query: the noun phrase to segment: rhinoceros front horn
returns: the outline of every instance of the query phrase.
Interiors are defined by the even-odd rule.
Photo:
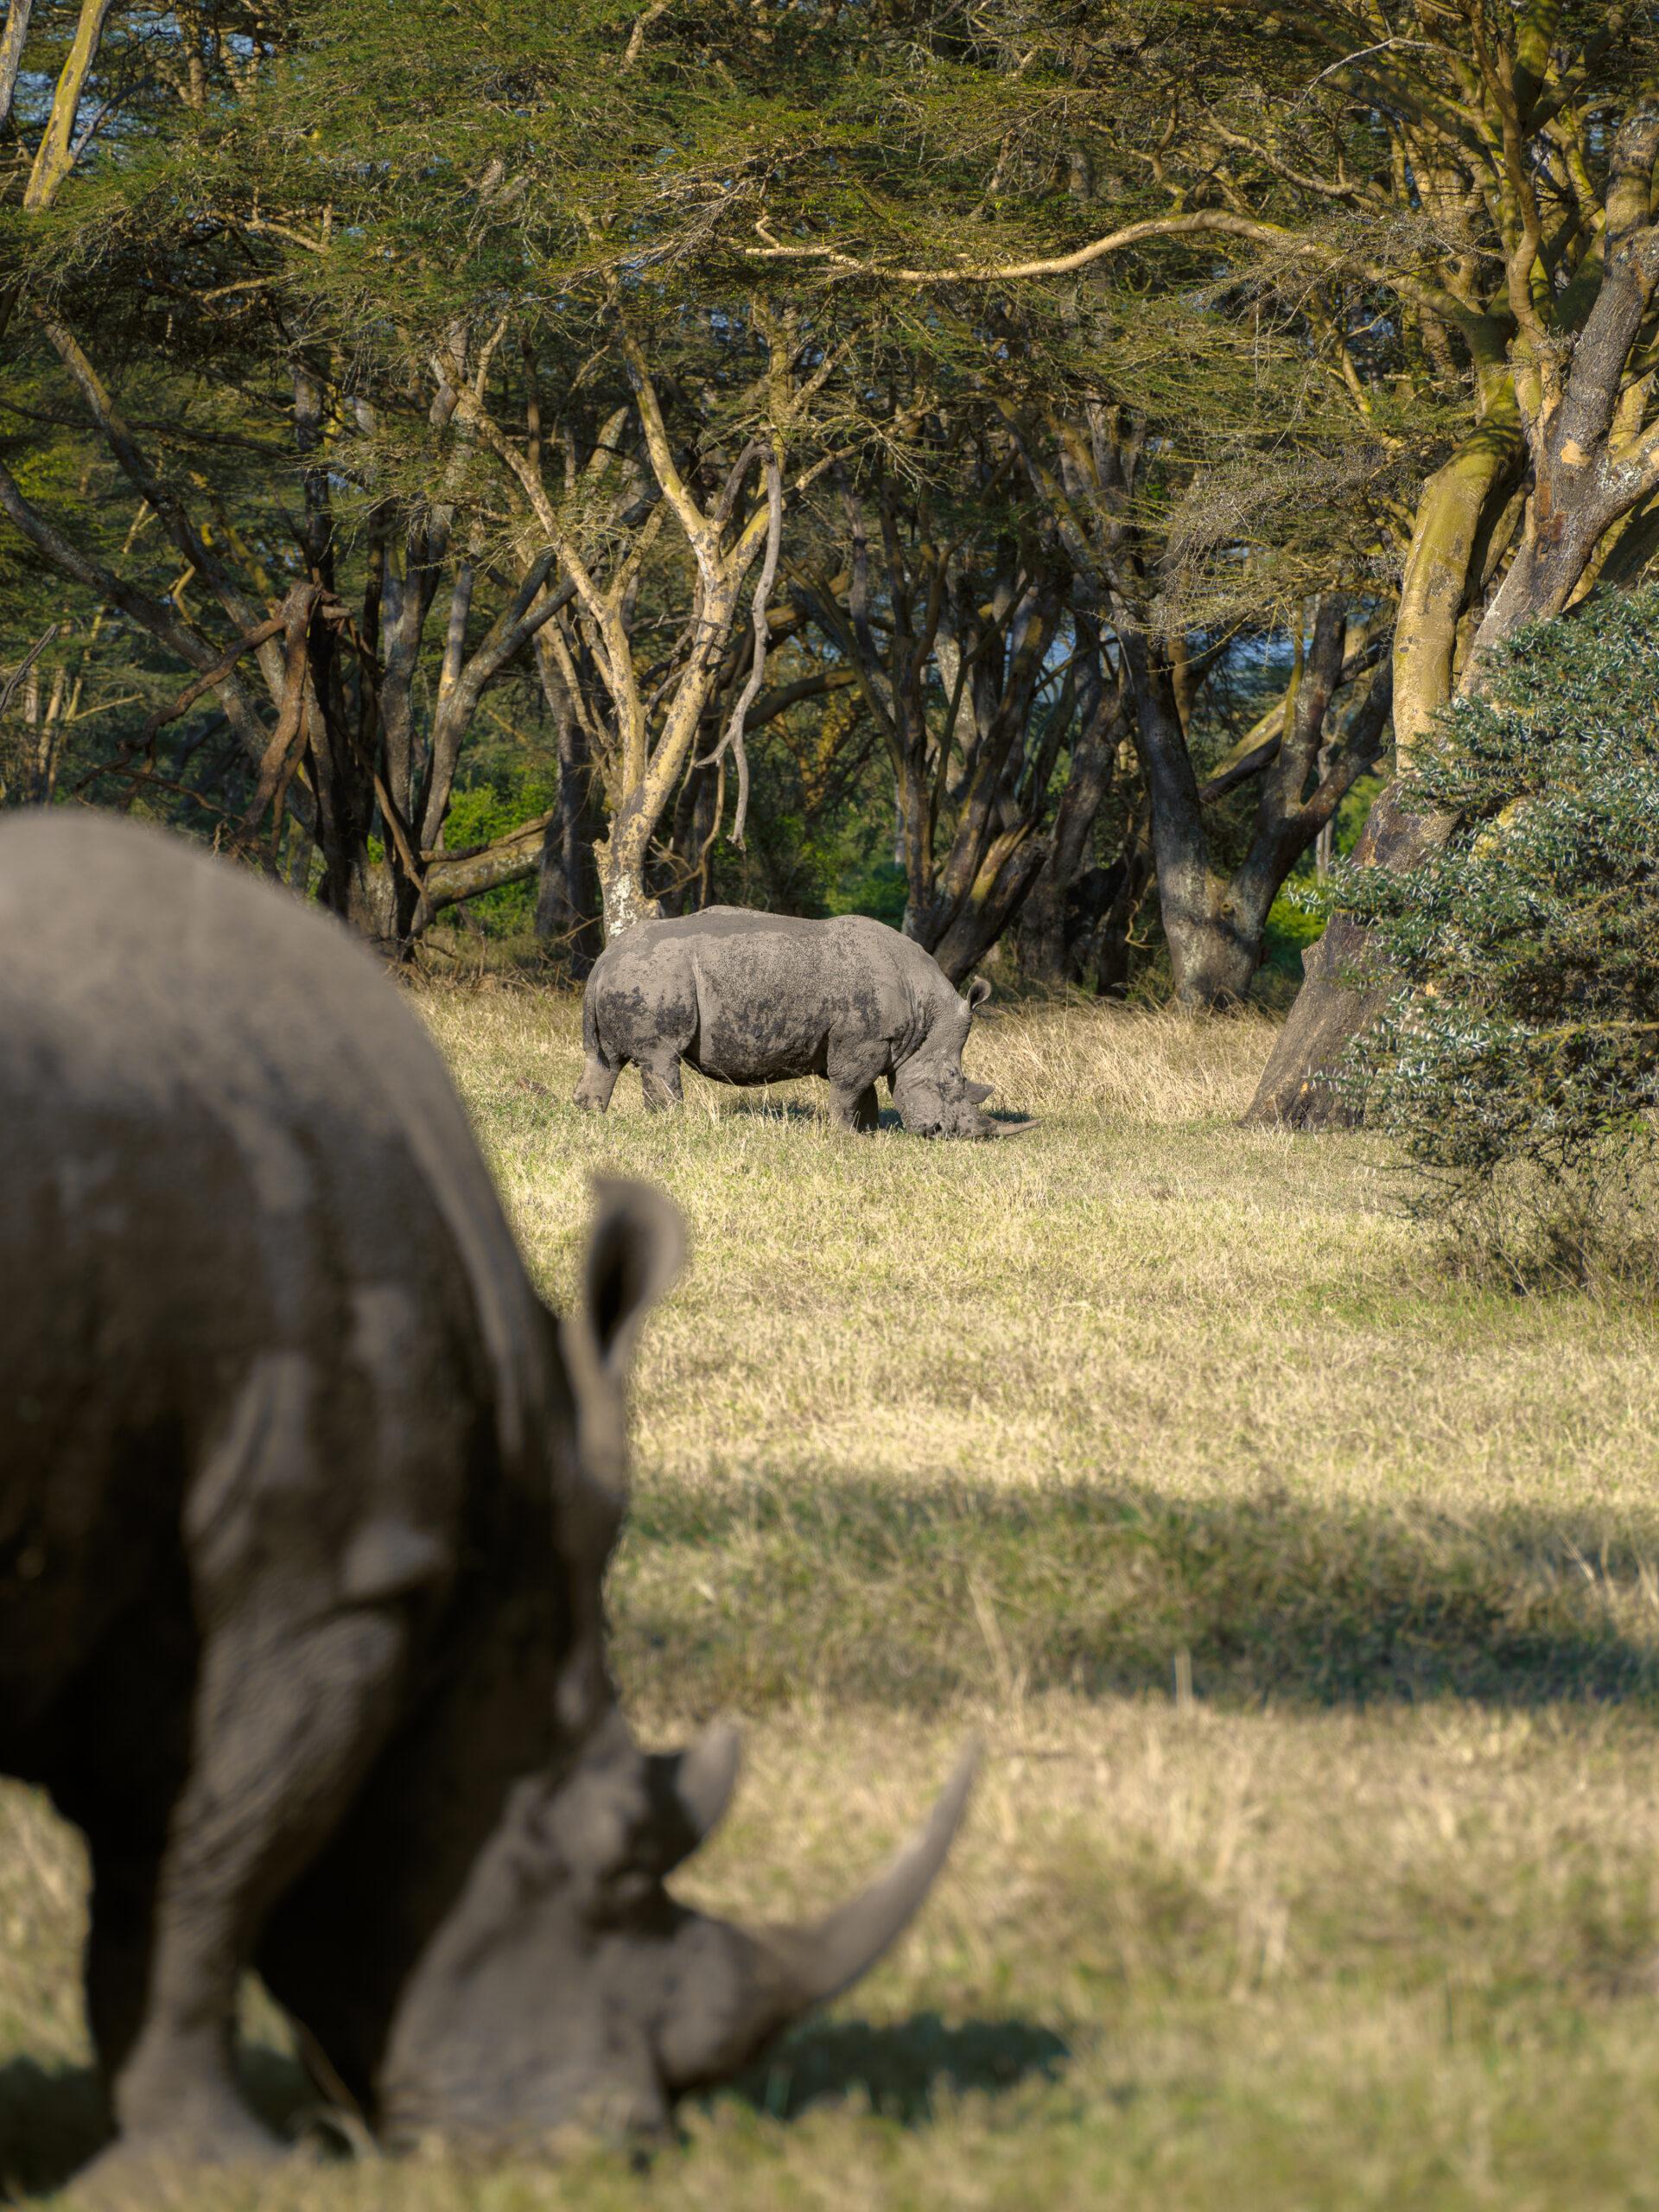
[[[666,2023],[658,2052],[667,2085],[676,2095],[707,2085],[739,2069],[775,2036],[857,1981],[901,1934],[925,1901],[944,1864],[963,1815],[977,1765],[977,1748],[969,1747],[955,1770],[925,1827],[899,1853],[886,1872],[861,1894],[817,1923],[747,1930],[697,1918],[688,1931],[692,1952],[682,1960],[683,2004]]]
[[[920,1908],[943,1866],[964,1813],[977,1766],[977,1748],[971,1748],[963,1756],[921,1833],[900,1851],[885,1874],[858,1896],[813,1925],[757,1931],[757,1940],[765,1946],[789,1995],[791,2018],[833,1999],[857,1981],[899,1936]]]

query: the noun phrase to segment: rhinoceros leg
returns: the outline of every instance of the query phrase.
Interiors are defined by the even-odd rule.
[[[683,1104],[683,1091],[680,1056],[676,1051],[654,1052],[649,1059],[642,1058],[639,1063],[644,1102],[648,1110],[658,1111]]]
[[[572,1101],[578,1109],[588,1111],[603,1112],[607,1109],[622,1065],[620,1061],[613,1065],[597,1052],[589,1052],[586,1057],[583,1071]]]
[[[99,1831],[88,1834],[92,1880],[85,1962],[85,1988],[89,2027],[105,2079],[113,2082],[129,2056],[142,2026],[149,1975],[155,1904],[160,1876],[162,1846],[159,1840],[153,1848],[124,1837],[118,1843]]]
[[[121,2140],[109,2158],[117,2178],[134,2159],[230,2160],[270,2154],[275,2146],[243,2107],[233,2081],[234,2018],[238,1985],[271,1905],[327,1840],[394,1719],[409,1614],[376,1586],[346,1598],[332,1540],[316,1528],[316,1502],[338,1476],[318,1459],[342,1458],[354,1439],[303,1352],[293,1348],[262,1357],[227,1405],[220,1434],[188,1478],[182,1532],[191,1608],[200,1624],[186,1765],[164,1818],[138,1827],[112,1813],[88,1824],[106,1906],[89,1942],[89,1976],[111,2057],[131,2031],[132,1977],[141,1960],[147,1967],[141,2027],[113,2084]],[[141,1849],[164,1836],[149,1875]],[[146,1924],[135,1938],[135,1910]]]
[[[830,1098],[830,1118],[835,1127],[866,1133],[877,1129],[880,1125],[880,1107],[874,1085],[872,1082],[861,1090],[852,1090],[832,1085]]]
[[[885,1041],[873,1045],[862,1041],[851,1047],[832,1041],[828,1055],[826,1071],[830,1090],[830,1118],[835,1127],[863,1132],[874,1131],[880,1127],[880,1109],[874,1084],[883,1071],[887,1050]]]
[[[123,2139],[114,2156],[226,2161],[269,2155],[274,2147],[242,2105],[232,2079],[236,1991],[269,1907],[327,1838],[391,1722],[406,1631],[395,1608],[353,1610],[303,1622],[294,1619],[289,1602],[232,1617],[206,1643],[196,1707],[193,1762],[159,1867],[150,1934],[149,1983],[142,2031],[115,2083],[115,2105]],[[118,2010],[123,2001],[119,1963],[112,1960],[105,2000]]]

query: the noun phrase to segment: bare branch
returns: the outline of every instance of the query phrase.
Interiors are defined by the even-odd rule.
[[[212,668],[204,672],[170,703],[156,709],[146,720],[142,735],[147,743],[167,723],[180,717],[207,691],[214,689],[230,672],[242,655],[283,632],[288,620],[285,609],[244,634]]]
[[[766,468],[768,523],[765,557],[753,594],[752,608],[754,643],[750,674],[733,708],[727,728],[714,753],[701,766],[718,765],[729,751],[735,760],[738,777],[738,798],[730,842],[739,849],[744,849],[749,787],[749,772],[745,741],[747,715],[761,688],[765,675],[769,633],[769,601],[777,574],[781,543],[783,508],[781,470],[775,449],[767,455]]]
[[[32,9],[32,0],[11,0],[3,31],[0,31],[0,129],[3,127],[10,115],[15,89]]]
[[[78,26],[55,87],[48,123],[40,142],[22,199],[23,209],[34,213],[50,207],[73,168],[73,131],[85,86],[95,62],[105,24],[113,0],[82,0]]]
[[[670,0],[652,0],[652,3],[635,21],[623,59],[622,67],[625,70],[632,67],[643,48],[646,32],[667,10]]]
[[[0,686],[0,719],[3,718],[16,692],[27,677],[29,671],[40,656],[57,637],[60,626],[54,622],[43,633]]]

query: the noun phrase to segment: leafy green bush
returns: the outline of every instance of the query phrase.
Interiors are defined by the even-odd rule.
[[[1446,1217],[1519,1194],[1545,1238],[1580,1251],[1602,1199],[1627,1191],[1649,1144],[1659,1086],[1659,591],[1600,596],[1567,619],[1521,632],[1501,653],[1484,693],[1445,709],[1401,780],[1409,810],[1455,820],[1451,834],[1408,874],[1344,867],[1333,879],[1332,905],[1371,925],[1371,946],[1399,983],[1382,1018],[1351,1047],[1344,1078],[1372,1121],[1400,1138],[1418,1172],[1418,1210]]]

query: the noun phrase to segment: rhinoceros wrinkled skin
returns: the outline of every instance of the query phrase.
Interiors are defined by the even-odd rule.
[[[875,1083],[885,1077],[906,1129],[919,1135],[974,1138],[1014,1134],[1030,1124],[997,1123],[981,1110],[991,1088],[967,1079],[961,1061],[975,1012],[990,993],[981,978],[961,997],[925,949],[874,918],[853,915],[814,921],[716,906],[686,918],[637,924],[609,944],[588,976],[583,999],[584,1071],[574,1102],[585,1109],[605,1111],[622,1067],[639,1065],[646,1106],[657,1109],[682,1100],[681,1065],[716,1081],[746,1087],[815,1075],[829,1080],[832,1122],[846,1129],[873,1130],[880,1125]]]
[[[961,1769],[918,1842],[874,1888],[812,1928],[747,1932],[681,1907],[664,1883],[719,1818],[736,1777],[736,1739],[716,1726],[680,1754],[643,1754],[620,1714],[605,1662],[600,1580],[623,1512],[626,1373],[641,1319],[679,1267],[683,1230],[669,1202],[643,1185],[602,1185],[577,1309],[558,1322],[536,1296],[442,1062],[412,1011],[335,924],[165,833],[67,812],[0,824],[0,1770],[43,1785],[88,1841],[93,1882],[85,1980],[120,2134],[102,2175],[122,2186],[154,2158],[229,2160],[272,2152],[234,2088],[232,2046],[238,1978],[255,1964],[339,2082],[391,2142],[438,2133],[481,2145],[531,2145],[575,2120],[658,2125],[677,2094],[733,2070],[785,2024],[855,1979],[908,1920],[943,1861],[969,1786]]]

